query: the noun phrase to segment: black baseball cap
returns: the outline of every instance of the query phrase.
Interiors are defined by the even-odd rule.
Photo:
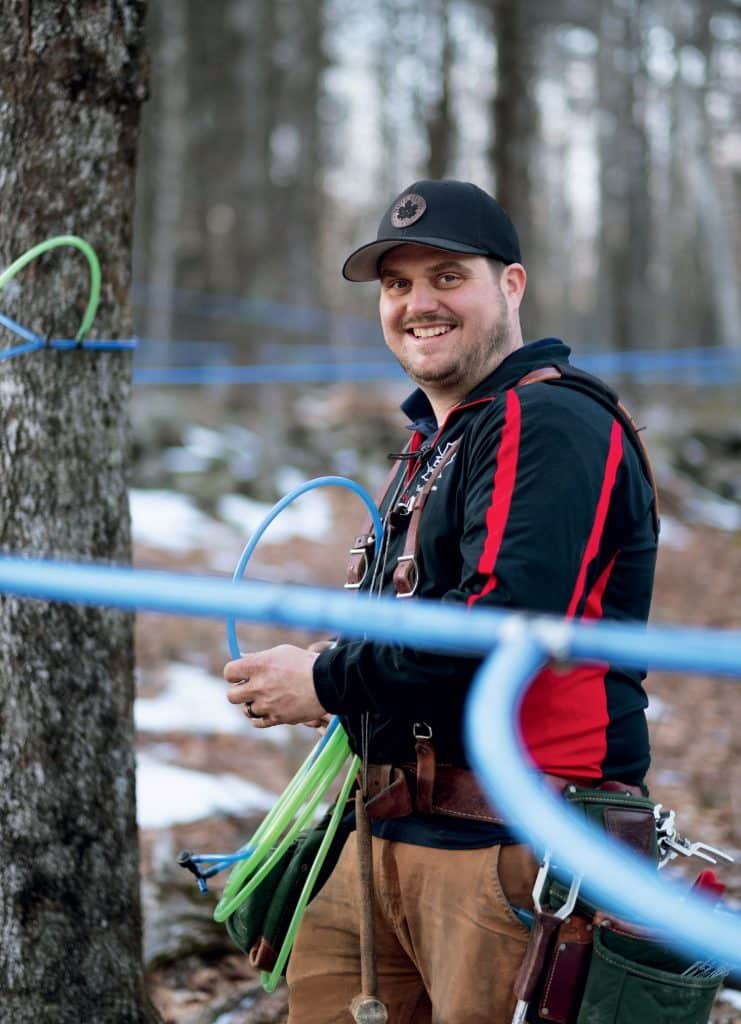
[[[410,243],[461,253],[494,258],[506,264],[521,262],[520,247],[516,230],[504,208],[490,195],[472,183],[446,179],[417,181],[401,192],[385,213],[380,223],[376,240],[359,247],[345,261],[341,272],[347,280],[357,282],[370,281],[379,278],[379,260],[384,253],[397,246]]]

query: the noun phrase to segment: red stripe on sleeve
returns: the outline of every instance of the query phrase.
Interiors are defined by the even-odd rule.
[[[617,551],[597,581],[588,595],[585,604],[582,614],[582,619],[586,620],[601,619],[603,614],[602,605],[603,597],[611,574],[619,553],[619,551]]]
[[[618,468],[623,454],[622,428],[618,421],[614,419],[611,432],[609,448],[601,490],[591,531],[581,564],[574,589],[566,614],[568,619],[574,616],[584,593],[589,566],[598,553],[607,516],[611,496],[616,481]]]
[[[494,572],[509,515],[516,478],[521,429],[521,411],[519,398],[514,388],[507,391],[504,422],[497,457],[490,504],[486,514],[486,537],[478,565],[478,571],[489,578],[480,593],[471,595],[466,602],[469,607],[496,587],[497,581]]]

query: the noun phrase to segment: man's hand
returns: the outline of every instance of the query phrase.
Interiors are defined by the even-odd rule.
[[[243,705],[243,710],[256,728],[264,728],[280,724],[296,724],[315,721],[324,717],[327,712],[318,701],[314,687],[312,667],[318,653],[290,645],[282,645],[268,650],[247,655],[226,664],[223,676],[231,685],[226,697],[230,703]]]

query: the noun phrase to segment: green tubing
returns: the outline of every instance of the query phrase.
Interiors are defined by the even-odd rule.
[[[336,760],[347,758],[348,748],[346,736],[335,732],[310,769],[306,769],[307,761],[302,767],[266,817],[252,838],[246,845],[254,851],[246,860],[236,865],[231,874],[215,914],[217,920],[223,920],[219,915],[224,901],[230,899],[257,866],[271,850],[279,836],[293,818],[309,793],[315,789],[327,766],[334,766]],[[334,770],[336,776],[341,766],[341,762]],[[330,783],[325,782],[324,792]]]
[[[290,798],[302,785],[307,786],[306,777],[314,755],[314,750],[312,749],[286,788],[266,816],[250,840],[245,844],[245,848],[250,848],[254,851],[259,848],[266,833],[273,832],[279,819],[285,818],[284,810]],[[242,874],[238,879],[234,868],[227,883],[224,895],[228,895],[241,882]],[[322,753],[326,752],[334,738],[332,737]]]
[[[357,777],[361,764],[360,757],[353,756],[343,785],[334,807],[327,830],[308,875],[290,922],[286,936],[279,952],[275,966],[271,972],[261,972],[261,979],[264,990],[268,992],[274,991],[282,975],[304,912],[312,894],[315,883],[340,823],[352,785]]]
[[[259,848],[242,864],[238,866],[241,870],[240,882],[252,874],[248,882],[233,895],[225,893],[214,911],[214,920],[222,921],[241,905],[259,885],[288,848],[295,837],[312,819],[317,806],[341,769],[345,759],[339,756],[327,769],[320,779],[317,788],[291,826],[275,848],[271,849],[272,844],[266,835]],[[231,876],[228,885],[232,882]]]
[[[309,823],[317,806],[345,763],[350,749],[345,733],[337,729],[309,769],[305,762],[247,845],[254,850],[249,857],[235,866],[230,876],[221,899],[213,912],[215,920],[224,921],[257,887],[288,847],[300,830]]]
[[[76,337],[77,341],[82,342],[89,331],[95,316],[100,298],[101,275],[99,262],[94,250],[86,240],[74,235],[59,235],[51,238],[34,246],[8,266],[0,275],[0,289],[6,285],[15,275],[29,263],[44,253],[60,246],[72,246],[78,249],[86,256],[90,270],[90,292],[86,310]]]

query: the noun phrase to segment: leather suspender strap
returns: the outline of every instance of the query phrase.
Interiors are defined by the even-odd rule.
[[[534,370],[523,377],[515,386],[519,386],[562,378],[566,386],[570,386],[591,396],[615,416],[624,428],[635,449],[652,490],[654,498],[653,511],[654,528],[657,536],[659,527],[659,496],[653,469],[639,430],[629,411],[611,390],[605,386],[599,387],[595,379],[580,371],[565,373],[554,364]]]
[[[419,544],[419,526],[426,501],[446,465],[450,462],[460,446],[461,438],[453,441],[431,470],[429,476],[421,490],[413,496],[405,511],[410,517],[409,524],[406,532],[402,554],[398,556],[393,578],[397,598],[408,598],[414,596],[419,582],[417,559]]]
[[[562,373],[556,366],[546,366],[533,370],[527,374],[518,381],[515,387],[537,383],[548,380],[562,378]]]
[[[587,374],[569,369],[566,373],[556,365],[550,365],[530,371],[513,386],[518,387],[553,380],[562,380],[564,384],[590,396],[610,412],[623,426],[639,458],[654,495],[653,515],[655,531],[658,535],[659,501],[655,479],[649,458],[639,432],[629,412],[606,385],[601,385]],[[415,595],[419,581],[418,565],[419,533],[420,523],[426,502],[443,470],[456,453],[463,438],[459,438],[450,445],[434,467],[424,485],[405,508],[397,510],[397,514],[410,516],[402,552],[398,558],[393,577],[397,597],[406,599]],[[372,533],[372,524],[369,516],[361,532],[355,539],[348,562],[346,589],[359,589],[366,576],[373,557],[376,540]],[[381,506],[391,487],[399,468],[393,465],[377,499],[377,506]]]
[[[346,581],[344,585],[345,589],[358,590],[364,581],[374,556],[376,539],[372,531],[372,518],[368,516],[360,532],[355,538],[349,553],[349,558],[346,569]],[[395,463],[391,468],[376,499],[376,505],[379,510],[392,486],[399,468]]]
[[[413,498],[406,511],[411,516],[405,537],[403,552],[398,558],[393,577],[397,598],[411,598],[416,592],[419,580],[417,556],[419,547],[419,527],[426,502],[445,466],[452,460],[460,445],[462,437],[452,442],[435,466],[424,486]],[[547,366],[530,372],[514,385],[519,386],[560,377],[560,372],[555,366]]]

